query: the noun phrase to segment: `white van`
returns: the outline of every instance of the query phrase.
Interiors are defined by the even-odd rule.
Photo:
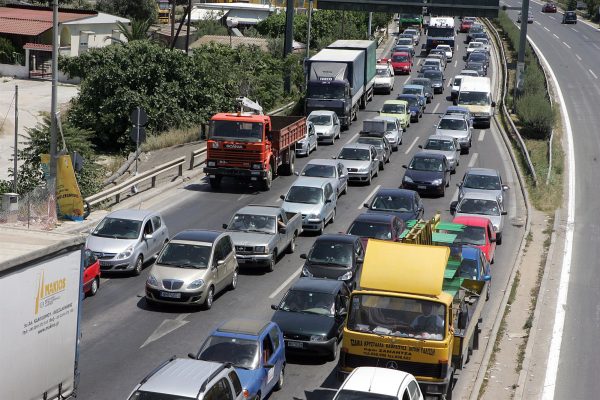
[[[482,124],[489,128],[491,119],[494,113],[493,109],[496,105],[492,99],[491,86],[491,82],[489,77],[476,77],[466,76],[461,79],[460,87],[457,99],[455,101],[455,105],[461,106],[467,108],[470,112],[474,120],[474,124]]]

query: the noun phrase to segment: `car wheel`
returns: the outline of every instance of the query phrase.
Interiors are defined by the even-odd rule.
[[[214,298],[214,287],[212,286],[210,286],[208,290],[207,296],[203,304],[202,305],[204,310],[209,310],[212,306]]]
[[[295,232],[292,238],[288,247],[288,252],[289,254],[293,254],[295,252],[296,244],[296,239],[297,235]]]
[[[330,218],[329,223],[332,224],[335,222],[336,212],[336,208],[334,208],[333,212]]]
[[[502,243],[502,233],[498,233],[496,237],[496,243],[497,245],[501,245]]]
[[[319,141],[315,142],[314,150],[315,152],[318,148],[318,142]]]
[[[367,180],[367,185],[371,185],[372,179],[372,175],[373,174],[369,173],[368,182]]]
[[[235,290],[237,286],[238,276],[238,269],[236,268],[232,276],[232,280],[230,286],[229,285],[230,290]]]
[[[385,166],[384,168],[384,162],[380,162],[379,164],[379,168],[378,169],[380,170],[384,170]]]
[[[99,277],[95,277],[91,284],[91,286],[89,292],[89,296],[94,296],[97,292],[100,284]]]
[[[135,276],[139,276],[141,274],[143,267],[143,256],[141,255],[140,254],[136,260],[133,271],[133,273]]]
[[[274,390],[278,391],[282,389],[284,385],[284,380],[285,368],[283,367],[280,373],[279,378],[274,388]]]
[[[274,271],[277,260],[277,252],[275,249],[272,254],[272,256],[267,267],[268,272],[270,272]]]
[[[338,353],[338,349],[339,345],[338,344],[338,340],[334,341],[331,351],[327,358],[328,358],[328,361],[334,361],[337,359]]]
[[[346,185],[341,193],[341,194],[345,194],[343,195],[347,194],[348,186],[347,182]]]

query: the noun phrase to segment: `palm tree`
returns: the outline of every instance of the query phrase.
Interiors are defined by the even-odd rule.
[[[152,26],[152,22],[148,19],[144,20],[138,20],[134,19],[129,26],[121,22],[117,22],[118,29],[125,38],[125,41],[115,38],[111,37],[110,39],[121,43],[130,42],[137,40],[148,40],[153,41],[149,33],[150,27]]]

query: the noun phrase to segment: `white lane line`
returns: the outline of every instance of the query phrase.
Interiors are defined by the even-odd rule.
[[[592,43],[592,44],[596,49],[600,50],[600,45],[599,47],[596,43]]]
[[[534,21],[534,23],[541,26],[541,23],[537,21]]]
[[[298,269],[294,271],[292,275],[287,279],[273,292],[269,295],[269,299],[273,299],[274,298],[284,289],[290,284],[292,280],[297,279],[302,270],[303,266],[303,265],[298,268]]]
[[[567,48],[571,49],[571,46],[570,46],[565,42],[564,41],[562,42]]]
[[[482,130],[480,135],[478,139],[479,142],[482,142],[484,139],[486,132],[486,130]]]
[[[571,27],[570,29],[571,29],[576,32],[578,32],[578,30],[576,30],[576,29]]]
[[[457,67],[457,64],[458,60],[455,60],[454,65],[454,67]]]
[[[582,36],[585,40],[589,40],[589,37],[585,36],[587,35],[582,35]]]
[[[474,153],[469,162],[468,165],[469,168],[472,168],[475,164],[478,158],[478,153]]]
[[[591,75],[596,79],[598,79],[598,76],[590,69],[588,69]]]
[[[448,83],[447,87],[453,86],[452,85],[452,81],[451,79]]]
[[[406,151],[405,150],[405,154],[408,154],[412,149],[417,142],[419,138],[418,136],[417,136]]]
[[[549,32],[551,31],[546,27],[544,27],[545,30]]]
[[[576,176],[574,153],[573,134],[570,119],[562,91],[552,68],[537,46],[531,41],[532,46],[549,72],[558,96],[567,137],[568,184],[568,195],[567,218],[561,274],[559,284],[551,342],[549,348],[547,365],[543,388],[542,399],[547,400],[554,399],[559,362],[567,304],[574,235],[574,209],[576,202],[575,194]]]
[[[377,185],[368,195],[365,199],[357,208],[359,210],[361,210],[363,208],[363,204],[368,202],[375,193],[380,189],[381,185]]]
[[[356,134],[352,136],[348,142],[349,143],[354,141],[359,135],[359,133],[356,133]]]
[[[421,65],[419,64],[421,63],[423,59],[419,59],[417,63],[417,65]]]
[[[556,20],[556,18],[552,16],[549,16],[549,18]]]
[[[559,36],[553,33],[553,36],[557,39],[559,39]]]
[[[577,54],[575,54],[576,58],[580,61],[582,61],[582,58]]]
[[[441,103],[439,103],[434,107],[433,114],[435,114]]]
[[[404,81],[403,83],[405,84],[410,80],[411,76],[409,75]]]

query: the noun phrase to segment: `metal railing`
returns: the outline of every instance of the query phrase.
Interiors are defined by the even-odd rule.
[[[511,131],[512,136],[517,139],[518,146],[528,169],[533,179],[534,185],[537,186],[538,182],[537,175],[534,168],[525,143],[517,128],[514,124],[506,107],[506,97],[508,81],[508,67],[506,61],[506,56],[504,50],[502,41],[499,34],[491,22],[487,19],[483,19],[489,31],[493,33],[493,38],[496,43],[496,47],[499,49],[502,69],[502,98],[501,96],[502,110],[504,115],[504,119],[507,121]],[[496,116],[493,117],[497,120]]]
[[[204,148],[198,149],[191,152],[190,159],[189,170],[192,170],[195,166],[195,158],[206,153],[207,149],[205,146]],[[199,163],[202,164],[203,162]]]

